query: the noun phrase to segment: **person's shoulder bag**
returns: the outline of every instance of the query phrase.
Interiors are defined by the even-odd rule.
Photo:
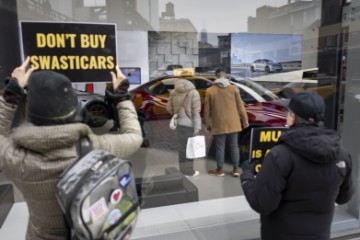
[[[186,100],[189,93],[190,92],[188,92],[185,97],[179,109],[178,113],[176,113],[172,116],[172,117],[169,124],[169,128],[172,130],[176,130],[177,124],[177,122],[178,114],[183,106]]]

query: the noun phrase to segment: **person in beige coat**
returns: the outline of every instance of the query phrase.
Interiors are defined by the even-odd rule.
[[[242,129],[248,127],[248,118],[238,88],[230,83],[226,76],[226,72],[222,69],[217,69],[215,74],[217,78],[211,87],[207,89],[205,96],[204,111],[204,119],[206,130],[211,132],[215,140],[215,145],[217,168],[208,171],[209,174],[215,176],[224,176],[223,166],[225,153],[225,141],[227,137],[230,148],[233,166],[232,175],[235,177],[239,177],[240,173],[239,168],[239,158],[238,137],[238,133],[242,131]]]
[[[178,113],[176,133],[177,138],[178,156],[180,170],[184,175],[189,176],[199,176],[199,171],[195,171],[193,165],[193,159],[186,158],[186,151],[187,139],[190,137],[198,135],[198,134],[201,129],[201,115],[200,117],[201,103],[200,96],[193,83],[188,80],[182,79],[177,79],[175,82],[174,90],[171,90],[169,100],[166,107],[168,112],[172,115]]]
[[[82,123],[75,123],[78,106],[76,94],[72,89],[70,80],[64,75],[50,71],[39,71],[32,74],[32,69],[26,70],[29,60],[28,58],[21,67],[15,69],[12,74],[13,79],[6,86],[4,96],[0,96],[0,168],[5,175],[10,178],[22,193],[28,206],[29,216],[26,238],[28,240],[66,240],[69,233],[65,224],[63,214],[55,197],[56,185],[63,171],[78,158],[76,144],[81,137],[88,137],[94,148],[103,149],[121,158],[126,158],[138,150],[142,142],[142,134],[135,109],[127,94],[127,89],[121,88],[125,78],[117,66],[116,73],[111,73],[114,86],[117,91],[115,97],[121,128],[118,134],[95,135],[89,127]],[[27,85],[27,122],[12,130],[11,125],[19,99],[23,92],[24,85]]]

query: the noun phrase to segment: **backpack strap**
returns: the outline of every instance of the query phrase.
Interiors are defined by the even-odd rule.
[[[93,148],[92,144],[90,140],[87,136],[81,136],[76,143],[76,151],[78,156],[78,160],[80,159],[90,152]],[[66,238],[68,240],[77,240],[77,238],[72,229],[69,222],[70,220],[66,218],[65,213],[64,215],[64,219],[65,225],[68,231],[68,234]]]
[[[76,150],[80,160],[80,158],[81,158],[90,152],[93,148],[92,144],[90,140],[87,136],[86,136],[79,138],[79,139],[76,144]]]

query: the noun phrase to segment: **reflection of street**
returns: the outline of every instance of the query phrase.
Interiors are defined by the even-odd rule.
[[[158,137],[162,136],[163,137],[155,140],[151,138],[151,137],[154,132],[150,133],[150,146],[147,148],[142,148],[128,159],[132,162],[136,179],[137,178],[141,178],[150,179],[155,176],[164,175],[166,168],[173,167],[179,169],[177,148],[176,146],[177,142],[175,138],[175,131],[172,135],[172,130],[168,129],[168,124],[169,120],[157,120],[157,127],[161,126],[160,130],[156,133]],[[194,169],[200,171],[200,176],[188,179],[191,181],[197,186],[199,194],[199,201],[227,197],[243,195],[242,189],[239,182],[239,178],[235,178],[230,175],[232,168],[231,161],[227,161],[224,165],[225,177],[214,177],[207,174],[207,170],[212,169],[216,165],[215,160],[212,158],[202,158],[194,159]],[[108,129],[113,125],[110,120],[106,125],[100,128],[92,129],[98,134],[108,133]],[[210,136],[206,137],[206,144],[208,145],[210,141]]]
[[[252,72],[250,68],[251,67],[249,67],[242,65],[235,65],[235,64],[231,66],[231,74],[246,78],[252,78],[262,76],[268,76],[275,75],[288,72],[291,72],[295,70],[299,70],[300,69],[290,68],[285,68],[280,72],[272,72],[268,73],[265,71],[258,71]]]
[[[282,72],[270,73],[257,71],[255,72],[251,72],[250,69],[243,67],[245,66],[237,65],[233,64],[231,68],[231,74],[235,77],[245,78],[250,79],[267,89],[276,92],[281,91],[282,87],[291,82],[301,82],[303,79],[303,75],[304,71],[312,71],[317,70],[317,68],[302,70],[296,67],[288,66],[284,68]]]

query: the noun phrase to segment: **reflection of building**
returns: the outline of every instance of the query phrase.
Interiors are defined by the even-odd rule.
[[[153,77],[161,75],[166,71],[168,65],[181,65],[186,68],[193,68],[199,65],[198,53],[197,30],[189,19],[175,19],[174,12],[174,6],[171,2],[166,5],[166,12],[161,13],[159,32],[149,32],[149,75]],[[176,32],[172,31],[176,28]]]
[[[66,5],[71,7],[71,0],[62,0],[60,5],[58,1],[38,0],[28,0],[26,1],[18,1],[18,10],[19,20],[32,20],[37,21],[40,17],[44,21],[75,21],[71,13],[73,12],[63,8]]]
[[[215,48],[210,44],[206,42],[201,41],[200,43],[199,41],[199,65],[200,69],[206,69],[206,70],[217,67],[219,64],[221,59],[220,55],[220,51],[219,48]]]
[[[202,25],[204,25],[201,31],[200,36],[200,42],[205,43],[209,42],[208,41],[208,38],[207,31],[205,27],[205,24]]]
[[[215,47],[209,43],[201,41],[199,43],[199,65],[200,69],[213,70],[220,67],[225,69],[229,72],[230,64],[230,49],[231,45],[230,40],[230,35],[221,36],[220,34],[212,33],[208,33],[208,35],[215,35],[218,39],[218,47]]]
[[[346,59],[348,28],[347,26],[349,19],[356,17],[351,12],[356,1],[348,1],[329,0],[325,1],[319,0],[308,1],[298,0],[288,0],[288,4],[278,8],[264,6],[257,9],[256,17],[248,17],[248,32],[275,33],[280,34],[284,33],[289,34],[302,34],[303,38],[302,55],[302,69],[313,68],[318,68],[321,73],[331,76],[337,76],[336,83],[332,82],[331,84],[336,84],[340,89],[340,81],[346,72],[346,62],[342,58]],[[329,110],[326,112],[326,116],[325,126],[332,128],[336,128],[337,124],[337,117],[339,110],[339,98],[338,94],[333,94],[325,100]],[[323,80],[319,84],[330,84]],[[351,2],[352,6],[350,9],[347,5]]]
[[[311,28],[316,21],[320,20],[321,16],[321,0],[307,1],[295,0],[297,1],[291,1],[289,0],[287,5],[282,6],[277,8],[268,6],[257,8],[256,13],[256,17],[248,17],[248,32],[257,33],[276,33],[280,34],[282,33],[286,34],[293,33],[302,33],[304,29]]]
[[[52,0],[27,0],[25,1],[19,1],[18,7],[19,15],[22,18],[28,20],[37,20],[39,19],[53,21],[92,22],[105,22],[116,23],[119,30],[142,30],[146,31],[159,29],[158,4],[158,0],[153,0],[146,2],[138,0],[84,0],[64,0],[60,1]]]
[[[167,2],[165,9],[166,9],[164,13],[163,11],[161,14],[162,19],[175,19],[175,17],[174,4],[170,2],[168,4]]]
[[[138,1],[134,0],[125,0],[121,1],[115,0],[107,0],[106,3],[107,18],[107,22],[116,23],[119,30],[154,30],[149,21],[140,14],[138,10]]]
[[[303,38],[302,55],[302,68],[312,68],[317,67],[317,51],[319,31],[321,15],[321,0],[308,1],[296,0],[294,1],[288,0],[288,4],[277,8],[268,6],[257,8],[256,13],[256,17],[248,17],[248,33],[260,33],[283,34],[302,34]]]
[[[219,44],[218,44],[220,51],[221,62],[224,68],[227,69],[228,72],[230,72],[230,60],[231,42],[231,38],[230,34],[228,35],[218,36],[218,40]]]
[[[201,32],[200,37],[200,41],[204,43],[207,43],[208,41],[207,33],[206,29],[202,29]]]

